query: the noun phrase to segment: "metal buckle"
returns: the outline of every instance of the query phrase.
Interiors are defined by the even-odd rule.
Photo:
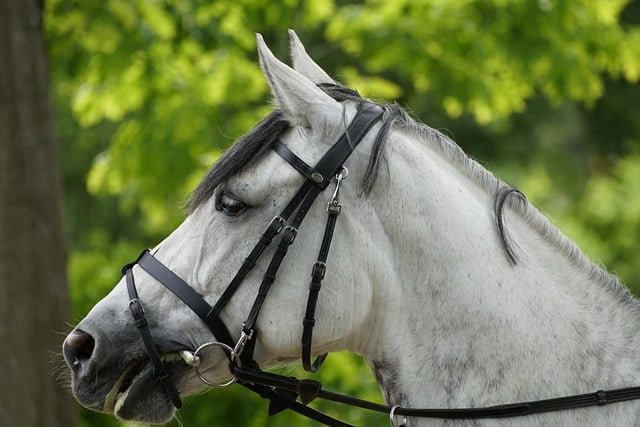
[[[311,181],[312,181],[317,184],[321,184],[324,182],[324,178],[321,174],[317,172],[313,172],[310,177]]]
[[[326,272],[326,263],[321,261],[317,261],[313,263],[312,272],[312,277],[315,277],[316,274],[319,274],[319,278],[320,280],[324,279]]]
[[[285,229],[285,234],[287,230],[291,232],[288,243],[290,245],[294,242],[297,236],[298,231],[297,228],[296,228],[292,226],[287,226]]]
[[[134,312],[134,318],[136,313],[137,314],[139,313],[143,318],[145,314],[144,307],[138,298],[131,298],[129,302],[129,307],[133,314]],[[135,312],[132,310],[136,310]]]
[[[338,200],[333,200],[327,204],[327,212],[336,214],[337,215],[341,214],[342,205],[341,205],[336,201]]]
[[[138,329],[146,327],[147,323],[144,307],[138,298],[132,298],[129,302],[129,309],[134,321],[134,326]]]
[[[255,330],[251,329],[248,334],[243,330],[238,341],[234,347],[231,354],[233,359],[234,355],[237,361],[242,354],[246,345],[247,341],[252,340]],[[243,329],[245,324],[243,322]]]
[[[286,220],[280,216],[279,215],[274,217],[273,218],[269,224],[269,228],[274,224],[277,222],[279,223],[278,227],[275,232],[275,234],[279,234],[282,230],[286,224]]]
[[[327,211],[339,215],[341,212],[342,205],[339,204],[339,192],[342,181],[347,177],[349,172],[346,167],[342,167],[342,171],[335,176],[336,180],[336,186],[330,202],[327,205]]]

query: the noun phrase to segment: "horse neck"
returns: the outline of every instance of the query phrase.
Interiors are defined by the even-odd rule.
[[[505,217],[511,236],[519,246],[520,262],[514,266],[509,263],[500,244],[492,211],[494,192],[489,187],[491,179],[473,177],[446,155],[409,135],[401,135],[387,147],[389,167],[388,185],[381,184],[373,197],[379,199],[376,209],[389,242],[392,267],[382,282],[376,284],[368,341],[364,341],[362,351],[374,370],[388,403],[414,407],[429,406],[488,405],[517,400],[529,400],[640,384],[640,335],[640,306],[614,279],[590,264],[578,254],[570,256],[571,245],[562,246],[562,237],[542,236],[542,218],[528,218],[516,209],[508,208]]]

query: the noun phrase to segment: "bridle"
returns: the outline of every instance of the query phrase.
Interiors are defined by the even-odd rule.
[[[213,307],[194,289],[164,265],[148,250],[143,251],[135,261],[124,266],[123,271],[130,300],[129,307],[154,369],[154,375],[175,407],[180,408],[182,403],[149,330],[143,306],[138,297],[132,268],[136,264],[179,298],[207,325],[215,337],[215,341],[205,343],[193,351],[185,350],[181,352],[185,361],[193,367],[202,381],[213,387],[225,387],[236,382],[270,401],[269,416],[288,408],[328,426],[345,427],[349,425],[307,406],[313,400],[318,398],[389,414],[392,426],[403,425],[407,420],[396,423],[398,417],[422,417],[452,419],[474,419],[511,417],[640,399],[640,387],[627,388],[552,399],[479,408],[443,409],[417,409],[383,405],[324,390],[320,382],[308,379],[299,379],[262,371],[253,358],[257,334],[256,321],[281,264],[297,235],[300,226],[317,197],[328,187],[335,177],[335,189],[327,207],[327,221],[318,256],[313,264],[306,308],[303,320],[302,349],[302,361],[305,371],[316,372],[326,357],[325,353],[311,363],[311,353],[315,311],[323,279],[336,221],[341,212],[339,197],[340,186],[348,171],[342,166],[372,127],[382,118],[383,108],[364,101],[359,104],[356,115],[345,132],[313,168],[277,139],[271,146],[277,154],[305,177],[305,181],[281,213],[273,218],[229,284]],[[233,339],[220,314],[265,250],[279,234],[281,236],[271,260],[264,274],[256,297],[243,326],[238,340]],[[228,360],[232,378],[227,382],[215,383],[206,378],[199,370],[200,356],[208,346],[223,350]]]

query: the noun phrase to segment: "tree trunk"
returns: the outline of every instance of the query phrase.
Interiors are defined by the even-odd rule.
[[[75,413],[69,392],[59,385],[61,333],[70,314],[66,281],[66,252],[61,209],[60,173],[49,92],[42,23],[43,0],[1,0],[0,5],[0,384],[0,426],[26,426],[68,427],[74,425]]]

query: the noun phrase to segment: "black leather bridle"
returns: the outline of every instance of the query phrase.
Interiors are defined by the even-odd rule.
[[[303,321],[302,348],[302,361],[304,369],[315,373],[325,359],[326,353],[311,363],[311,352],[315,310],[323,278],[336,220],[341,211],[338,196],[341,181],[346,175],[344,163],[369,131],[382,118],[383,108],[371,103],[361,101],[355,117],[346,131],[313,168],[309,166],[280,141],[276,140],[271,147],[275,152],[303,175],[307,179],[281,213],[274,217],[221,296],[212,308],[199,293],[159,261],[146,249],[135,261],[124,266],[123,271],[130,300],[129,307],[154,369],[155,376],[176,408],[181,408],[181,400],[164,364],[150,332],[142,304],[138,298],[132,268],[136,264],[179,298],[209,327],[216,341],[204,344],[194,352],[186,351],[192,358],[192,365],[202,380],[211,386],[222,387],[236,382],[269,400],[269,416],[288,408],[328,426],[345,427],[349,425],[307,406],[314,399],[319,398],[389,414],[393,426],[396,418],[402,416],[454,419],[475,419],[511,417],[640,399],[640,387],[627,388],[552,399],[479,408],[443,409],[417,409],[383,405],[324,390],[321,383],[314,380],[293,378],[263,371],[253,359],[257,332],[256,321],[266,297],[276,277],[277,272],[307,213],[320,193],[336,178],[336,188],[327,208],[328,216],[323,238],[317,259],[313,264],[307,304]],[[282,235],[264,275],[256,297],[237,341],[233,339],[220,314],[267,247],[280,234]],[[220,384],[209,382],[198,370],[199,354],[202,349],[209,346],[221,347],[226,354],[233,377],[230,381]]]

